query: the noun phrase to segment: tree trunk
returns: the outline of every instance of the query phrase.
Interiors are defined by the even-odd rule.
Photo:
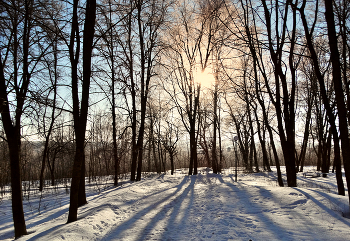
[[[335,118],[327,96],[325,85],[323,76],[320,69],[318,61],[318,57],[314,48],[312,37],[312,33],[310,34],[304,11],[304,8],[300,8],[299,10],[301,18],[303,23],[305,35],[312,60],[314,64],[315,72],[320,86],[320,90],[328,118],[331,126],[331,130],[333,135],[334,147],[334,162],[336,166],[336,175],[338,190],[339,195],[345,195],[344,184],[342,178],[341,167],[340,152],[339,139],[337,129],[335,122]],[[340,113],[342,109],[338,107],[338,113]],[[303,5],[305,8],[306,0],[304,0]],[[334,78],[334,76],[333,77],[334,82],[338,82]],[[347,180],[348,186],[350,181],[350,180]],[[348,134],[346,134],[346,138],[348,139]],[[345,149],[349,150],[349,146]],[[344,160],[344,168],[345,164],[346,160]],[[350,159],[350,152],[348,156]],[[330,2],[331,6],[333,4]],[[344,98],[342,101],[344,102]]]
[[[331,128],[328,133],[328,136],[323,146],[322,161],[322,173],[329,173],[329,166],[330,168],[329,161],[330,155],[331,143],[332,137]]]
[[[85,152],[84,152],[82,164],[81,169],[80,179],[79,186],[78,203],[78,207],[80,207],[86,204],[87,204],[85,188],[85,172],[86,168],[85,157]]]
[[[299,157],[297,160],[297,171],[299,171],[299,167],[301,163],[303,163],[305,158],[308,141],[309,135],[311,116],[312,112],[312,108],[314,101],[314,96],[312,92],[313,91],[307,90],[308,92],[308,108],[307,112],[305,125],[304,134],[303,140]]]
[[[46,157],[48,160],[48,147],[54,123],[55,123],[56,97],[57,99],[57,85],[58,77],[57,66],[58,62],[57,53],[57,38],[55,38],[53,42],[53,46],[54,64],[54,74],[53,89],[54,95],[53,100],[53,104],[52,109],[50,126],[45,139],[45,144],[43,154],[42,162],[42,166],[40,176],[39,191],[43,191],[43,182],[45,167],[46,161]],[[50,78],[51,80],[51,75]]]
[[[13,74],[14,82],[14,87],[16,90],[16,101],[17,101],[14,119],[14,124],[12,121],[10,109],[10,104],[8,99],[7,86],[10,85],[10,80],[5,80],[3,60],[0,52],[0,109],[1,117],[8,144],[10,159],[11,187],[11,197],[15,239],[27,234],[24,216],[23,205],[21,170],[20,160],[21,150],[21,137],[20,133],[21,129],[21,118],[30,80],[30,75],[28,72],[28,61],[30,25],[30,18],[32,7],[28,1],[25,1],[25,8],[22,39],[23,37],[23,63],[22,86],[18,86],[17,77],[18,79],[17,58],[17,54],[19,42],[18,43],[17,36],[18,33],[17,28],[18,26],[17,17],[15,17],[13,29],[14,41],[14,76]]]
[[[5,130],[9,128],[4,128],[7,136],[9,146],[11,178],[11,194],[13,218],[15,233],[15,238],[18,238],[22,236],[27,234],[24,216],[23,206],[22,187],[21,175],[20,164],[20,138],[18,135],[19,131],[20,130],[16,131],[17,128],[11,128],[13,130]]]
[[[114,46],[113,35],[112,26],[109,26],[110,30],[109,32],[111,53],[111,65],[112,77],[111,82],[112,106],[112,129],[113,149],[114,170],[114,186],[117,186],[118,184],[119,166],[119,162],[117,146],[116,119],[116,115],[115,108],[116,110],[115,95],[115,84],[116,80],[115,73],[115,69],[114,50]],[[108,2],[109,6],[109,19],[112,20],[112,16],[111,1]]]
[[[342,85],[340,57],[338,49],[337,35],[335,27],[333,7],[333,0],[325,0],[325,15],[327,24],[329,45],[330,47],[330,59],[332,63],[333,85],[334,85],[335,97],[337,105],[338,111],[339,127],[341,143],[341,147],[346,178],[348,190],[350,189],[350,144],[348,128],[347,117],[347,108],[346,110],[344,91]],[[349,206],[350,204],[350,194],[348,194],[349,198]]]
[[[255,146],[254,133],[253,124],[251,116],[250,101],[248,99],[248,96],[246,96],[246,100],[248,100],[247,104],[247,110],[249,125],[250,132],[251,138],[251,144],[250,149],[252,157],[251,157],[254,161],[255,166],[256,168],[256,172],[260,172],[258,163],[257,158],[256,148]]]
[[[91,61],[93,45],[94,31],[96,12],[96,0],[87,0],[86,5],[86,11],[84,27],[84,33],[83,40],[84,38],[83,51],[83,74],[82,93],[81,108],[79,108],[78,87],[77,64],[78,56],[75,56],[73,51],[75,38],[79,33],[77,15],[78,0],[74,0],[73,18],[72,27],[72,33],[70,45],[70,55],[72,62],[72,84],[73,106],[74,127],[76,142],[76,151],[74,160],[72,178],[70,198],[70,203],[68,219],[67,223],[73,222],[77,220],[77,215],[78,207],[86,203],[85,186],[84,178],[85,181],[85,155],[84,151],[85,143],[85,135],[89,102],[88,104],[89,96],[89,91],[91,76]],[[79,52],[79,43],[77,49]],[[79,55],[77,51],[75,55]],[[78,44],[79,39],[78,37],[77,42]]]
[[[56,158],[58,151],[56,150],[54,150],[54,153],[51,161],[50,163],[50,159],[48,155],[48,164],[51,176],[51,186],[55,186],[55,171],[54,173],[55,168],[55,164]]]
[[[134,75],[133,51],[132,40],[132,14],[129,14],[128,19],[128,40],[129,62],[129,71],[131,86],[132,109],[132,117],[131,121],[132,135],[132,141],[131,153],[132,151],[131,160],[131,175],[130,179],[131,181],[135,181],[136,170],[137,166],[137,162],[138,150],[136,138],[137,136],[137,120],[136,99],[136,89]]]
[[[217,174],[218,172],[218,164],[216,147],[217,131],[217,104],[218,98],[217,83],[215,83],[215,89],[213,95],[213,131],[212,150],[212,163],[213,173]],[[216,79],[215,82],[217,81]]]
[[[189,171],[188,175],[192,175],[193,173],[194,157],[195,159],[194,154],[196,151],[195,134],[195,125],[192,121],[190,124],[190,156]]]
[[[288,88],[287,79],[284,71],[282,67],[282,62],[283,46],[285,43],[285,35],[280,36],[276,36],[278,44],[276,51],[273,45],[274,41],[272,33],[272,16],[265,0],[261,0],[262,4],[263,4],[267,31],[269,50],[274,69],[275,90],[276,89],[275,97],[273,97],[273,93],[269,90],[270,97],[275,107],[278,124],[278,128],[282,149],[286,167],[287,181],[289,187],[293,187],[297,186],[297,182],[295,164],[295,115],[294,111],[295,93],[295,70],[293,60],[294,52],[296,25],[296,13],[293,8],[293,27],[289,59],[289,65],[291,73],[291,88]],[[284,12],[285,16],[282,20],[283,30],[280,32],[285,33],[286,29],[287,17],[289,3],[288,1],[284,8]],[[274,27],[279,28],[278,16],[275,16],[277,20]],[[279,2],[275,0],[275,9],[279,8]],[[266,83],[267,87],[269,84],[267,81]],[[276,15],[278,11],[276,9]]]
[[[174,173],[174,153],[172,151],[169,153],[170,157],[171,171],[171,175],[175,174]]]
[[[44,175],[46,160],[48,144],[48,140],[47,139],[49,138],[46,138],[43,154],[42,159],[42,164],[40,173],[39,184],[39,191],[42,192],[44,184]]]
[[[218,124],[218,130],[219,146],[219,157],[218,172],[221,173],[223,166],[223,159],[222,146],[221,129],[221,120],[220,109],[219,107]]]
[[[261,132],[264,131],[262,127],[261,129],[261,125],[260,122],[258,118],[256,107],[254,108],[253,106],[253,110],[256,120],[257,126],[257,130],[258,136],[262,151],[263,159],[263,167],[265,171],[271,172],[270,163],[269,165],[268,155],[266,147],[265,137],[265,133],[263,133],[264,139],[262,136]]]

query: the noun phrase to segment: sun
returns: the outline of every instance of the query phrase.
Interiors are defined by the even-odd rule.
[[[211,68],[206,68],[203,72],[198,68],[194,73],[194,78],[195,82],[200,83],[203,88],[210,88],[214,86],[215,80],[213,73]]]

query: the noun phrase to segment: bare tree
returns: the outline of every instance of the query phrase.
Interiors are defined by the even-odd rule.
[[[57,88],[59,76],[58,71],[58,51],[57,46],[58,42],[56,35],[53,40],[52,48],[53,58],[52,60],[47,59],[46,62],[48,66],[47,67],[51,75],[49,75],[52,88],[50,88],[49,95],[48,97],[44,99],[46,107],[44,112],[42,115],[43,130],[43,134],[45,137],[45,141],[42,159],[42,164],[40,176],[39,191],[43,191],[44,174],[46,163],[48,158],[49,148],[49,143],[54,126],[56,120],[58,116],[63,112],[61,108],[58,113],[56,113],[57,97],[58,99]],[[51,110],[50,121],[47,131],[46,128],[46,118],[47,118],[46,114],[48,110],[47,109],[51,104]],[[52,101],[49,97],[51,94],[52,91],[53,98]]]
[[[306,18],[305,13],[306,1],[303,1],[301,7],[298,7],[295,5],[292,6],[299,11],[301,19],[303,24],[305,36],[307,43],[308,48],[310,52],[310,56],[313,62],[316,77],[317,77],[321,94],[328,118],[332,129],[331,129],[333,137],[334,145],[334,156],[335,154],[334,160],[336,168],[336,175],[338,187],[338,193],[341,195],[345,195],[344,186],[342,179],[341,168],[340,149],[339,142],[339,138],[335,122],[335,117],[333,113],[331,105],[327,95],[326,90],[324,79],[324,75],[321,72],[320,66],[317,54],[314,45],[313,40],[313,36],[318,14],[318,1],[316,1],[315,18],[310,29]],[[346,159],[344,159],[344,164],[346,163]],[[336,81],[336,79],[333,80]]]
[[[45,34],[40,25],[35,18],[35,14],[40,11],[40,7],[35,0],[27,0],[23,1],[3,1],[0,7],[3,14],[1,20],[1,35],[2,43],[0,57],[0,109],[2,122],[6,138],[9,150],[11,175],[12,207],[15,233],[15,237],[18,238],[27,233],[24,217],[22,201],[22,178],[20,158],[21,154],[21,130],[23,126],[22,118],[26,108],[32,80],[43,56],[47,53],[48,45],[43,42],[41,37]]]
[[[268,48],[266,51],[266,35],[262,26],[269,26],[270,32],[272,27],[268,25],[270,20],[266,20],[268,16],[264,17],[256,14],[260,13],[255,9],[264,6],[258,4],[259,2],[247,0],[241,0],[236,4],[225,4],[226,11],[231,21],[225,25],[232,35],[232,40],[230,37],[230,48],[237,54],[234,56],[241,58],[245,58],[245,56],[250,55],[252,66],[252,73],[249,73],[250,78],[255,82],[254,86],[255,94],[252,94],[259,104],[263,117],[263,122],[269,134],[270,144],[273,150],[274,158],[276,163],[279,185],[283,187],[283,181],[281,175],[279,159],[274,141],[273,127],[268,116],[267,100],[271,98],[270,102],[279,107],[279,125],[283,130],[283,125],[281,101],[281,96],[278,84],[276,88],[270,81],[269,65],[268,65],[267,56],[269,56],[266,52],[270,53]],[[226,75],[231,79],[235,80],[236,76],[229,73],[230,68],[237,69],[233,67],[227,66],[225,69]],[[284,41],[276,43],[282,43],[278,52],[278,53],[282,59],[282,50]],[[270,45],[267,45],[273,50],[274,46],[272,42],[269,41]],[[279,83],[280,80],[277,74],[275,80]],[[275,100],[274,97],[279,93],[279,97]],[[231,87],[238,88],[237,84],[235,84]],[[276,93],[272,93],[272,89],[276,89]],[[276,13],[277,15],[279,13],[275,7]],[[260,26],[258,21],[261,21],[262,25]],[[279,34],[278,30],[276,28],[276,34]],[[279,19],[279,16],[273,17]],[[288,92],[286,97],[288,99]],[[294,126],[288,126],[291,128]]]
[[[223,42],[222,40],[226,37],[224,29],[225,30],[224,26],[219,19],[222,13],[223,1],[211,0],[204,0],[200,1],[200,5],[201,23],[203,27],[203,35],[198,46],[199,55],[201,67],[201,70],[203,73],[209,64],[210,56],[213,61],[212,66],[214,74],[214,79],[215,79],[212,102],[213,106],[213,122],[212,124],[213,128],[213,132],[211,154],[211,161],[214,174],[215,173],[221,172],[221,160],[219,163],[218,156],[217,145],[217,141],[218,135],[220,138],[220,132],[218,133],[220,121],[218,119],[219,84],[220,66],[220,61],[221,49]],[[221,159],[221,147],[219,153]],[[219,141],[219,146],[221,146],[221,141]]]
[[[118,24],[121,20],[127,16],[118,15],[119,11],[118,7],[119,5],[111,0],[107,0],[107,6],[101,4],[99,7],[99,13],[103,20],[97,23],[98,29],[98,35],[100,35],[102,40],[100,45],[98,47],[100,54],[107,63],[108,68],[105,68],[105,66],[98,68],[107,78],[106,82],[110,91],[105,91],[106,95],[111,106],[112,128],[113,153],[114,165],[114,185],[118,186],[119,165],[118,140],[117,133],[116,94],[117,96],[116,90],[118,83],[117,66],[118,62],[117,58],[118,52]],[[114,23],[114,19],[119,20]]]
[[[72,85],[73,107],[73,113],[76,149],[75,157],[73,165],[69,213],[67,223],[77,221],[77,213],[78,207],[87,203],[85,192],[85,155],[84,151],[85,147],[85,136],[89,103],[89,93],[91,74],[91,61],[93,46],[96,12],[96,0],[87,0],[84,26],[83,47],[83,70],[82,93],[81,101],[79,101],[78,76],[78,66],[80,47],[80,36],[78,18],[78,4],[79,0],[73,0],[73,15],[71,32],[69,48],[69,52],[72,70]]]
[[[168,153],[170,158],[170,162],[171,174],[172,176],[174,173],[174,159],[177,153],[177,144],[180,138],[179,128],[176,124],[169,122],[171,121],[166,121],[165,132],[163,135],[162,142],[163,145],[165,149]]]
[[[350,150],[349,129],[349,125],[347,117],[348,116],[347,112],[350,107],[346,108],[345,98],[344,93],[343,83],[341,73],[342,75],[340,60],[340,56],[338,46],[337,34],[336,29],[334,15],[333,5],[333,1],[329,0],[325,0],[325,16],[327,25],[329,45],[330,49],[330,60],[332,64],[333,85],[334,87],[335,97],[337,105],[339,123],[339,127],[341,143],[341,147],[346,178],[348,189],[350,188]],[[345,88],[347,94],[349,94],[349,87]],[[348,87],[348,82],[344,84]],[[349,196],[349,206],[350,204],[350,194]],[[346,77],[343,78],[346,80]]]
[[[168,78],[172,83],[172,91],[167,90],[168,86],[165,87],[175,104],[181,117],[185,128],[189,135],[190,143],[190,152],[189,175],[197,174],[198,161],[197,152],[199,122],[201,85],[200,81],[197,82],[194,78],[194,74],[198,67],[197,63],[200,63],[199,69],[203,72],[206,68],[213,48],[212,39],[214,34],[217,30],[213,16],[213,12],[217,11],[216,5],[211,5],[216,1],[203,1],[202,12],[197,12],[201,3],[195,2],[182,1],[177,4],[174,16],[174,23],[168,32],[170,37],[167,41],[169,42],[167,58],[169,58],[169,66],[170,74]]]
[[[160,31],[164,23],[169,2],[162,0],[154,0],[150,1],[136,0],[131,0],[122,6],[127,15],[120,25],[120,31],[124,33],[118,35],[118,42],[120,46],[120,53],[123,57],[120,62],[120,70],[118,73],[125,86],[124,98],[128,109],[131,123],[132,137],[131,170],[131,181],[140,181],[143,162],[143,151],[145,130],[147,103],[150,93],[151,81],[155,75],[155,66],[158,64],[159,52],[161,48],[160,41]]]

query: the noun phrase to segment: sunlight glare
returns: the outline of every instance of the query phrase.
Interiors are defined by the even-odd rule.
[[[194,74],[194,78],[195,82],[200,83],[201,83],[201,86],[205,88],[210,88],[214,85],[215,81],[213,73],[211,68],[206,68],[204,72],[203,72],[199,69],[196,70]]]

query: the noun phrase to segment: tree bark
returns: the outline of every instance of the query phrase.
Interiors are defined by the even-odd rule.
[[[85,160],[85,155],[84,151],[85,145],[85,134],[87,121],[87,117],[89,105],[88,101],[89,99],[89,91],[91,75],[91,59],[93,46],[94,30],[96,14],[96,0],[87,0],[86,5],[86,11],[84,27],[84,33],[83,40],[84,38],[83,51],[83,72],[82,95],[81,106],[79,109],[78,86],[77,65],[79,57],[79,32],[77,14],[78,0],[74,0],[73,16],[70,49],[70,55],[72,66],[72,84],[73,106],[73,110],[74,126],[76,142],[76,150],[73,168],[70,197],[70,203],[68,219],[67,223],[73,222],[77,220],[77,215],[78,207],[86,203],[85,186]],[[75,38],[77,38],[77,48],[76,55],[74,55],[74,46]]]
[[[30,41],[31,22],[31,18],[33,7],[33,2],[27,0],[23,3],[25,7],[22,38],[23,44],[22,48],[23,54],[22,58],[23,64],[21,86],[18,85],[18,67],[17,69],[18,61],[17,51],[19,43],[17,37],[18,31],[17,29],[19,24],[17,21],[17,14],[14,18],[13,28],[14,42],[13,64],[14,68],[13,85],[15,89],[16,99],[16,107],[14,119],[14,122],[12,122],[7,90],[7,85],[4,72],[4,63],[0,52],[0,109],[3,126],[7,139],[9,149],[10,161],[12,208],[14,227],[15,239],[27,234],[24,216],[23,205],[22,187],[20,158],[21,150],[21,117],[23,113],[24,103],[26,98],[31,77],[28,68],[29,64],[28,62]],[[15,10],[18,6],[14,6]]]
[[[217,109],[218,93],[218,89],[217,76],[215,76],[215,84],[213,96],[213,131],[212,150],[212,163],[213,173],[217,174],[218,172],[218,168],[217,149],[217,145],[216,141],[217,137]]]
[[[335,117],[332,110],[331,106],[330,106],[325,86],[324,79],[319,66],[318,59],[314,46],[312,39],[312,30],[310,34],[306,19],[304,9],[306,4],[306,0],[304,0],[302,7],[298,9],[301,17],[307,42],[308,48],[310,52],[311,58],[314,64],[315,72],[317,78],[320,85],[320,90],[323,101],[329,121],[331,126],[331,130],[333,135],[334,147],[334,161],[336,168],[336,176],[338,188],[338,195],[345,195],[344,184],[342,178],[341,165],[340,152],[339,139],[337,130],[335,122]],[[347,153],[350,148],[347,146],[345,154]],[[335,76],[333,76],[333,81],[337,83]],[[344,159],[344,166],[345,168],[346,159]],[[338,108],[338,114],[342,110]],[[348,139],[348,134],[346,134],[346,138]],[[346,157],[350,158],[350,154]],[[344,102],[344,98],[342,101]],[[344,157],[344,151],[343,154]]]
[[[279,43],[276,52],[274,49],[272,35],[271,15],[268,8],[265,0],[262,0],[265,16],[270,54],[274,67],[274,72],[276,91],[276,96],[273,102],[276,110],[276,115],[278,122],[278,128],[282,149],[286,167],[287,181],[289,187],[293,187],[297,186],[295,163],[295,115],[294,111],[295,91],[295,70],[291,62],[293,59],[293,49],[296,42],[292,40],[295,36],[296,26],[295,11],[293,11],[293,27],[290,53],[289,58],[290,68],[292,76],[292,84],[290,92],[287,87],[287,80],[284,72],[282,69],[282,56],[283,52],[282,49],[285,42],[285,33],[287,29],[286,25],[287,21],[287,13],[290,2],[288,0],[285,6],[283,24],[281,36],[277,35],[277,43]],[[275,3],[276,18],[278,21],[278,10],[279,4],[277,0]],[[278,34],[279,23],[276,21],[276,33]],[[272,99],[272,94],[270,91],[269,95]],[[281,95],[281,86],[283,95]]]
[[[325,14],[327,25],[329,45],[330,47],[330,59],[332,63],[332,68],[333,82],[338,112],[339,126],[340,135],[341,143],[341,147],[346,178],[348,190],[350,189],[350,145],[348,125],[347,118],[347,108],[346,108],[344,92],[342,84],[340,57],[338,46],[337,35],[335,27],[333,5],[333,0],[325,0],[325,7],[326,9]],[[350,204],[350,193],[349,196],[349,206]]]

